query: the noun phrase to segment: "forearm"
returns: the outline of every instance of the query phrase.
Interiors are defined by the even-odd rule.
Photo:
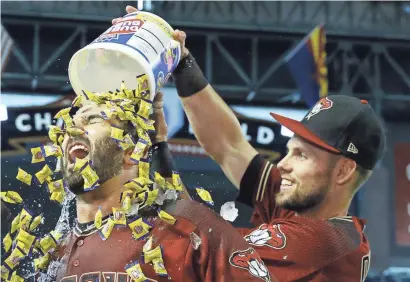
[[[174,77],[179,95],[182,97],[182,103],[191,126],[198,141],[211,157],[219,163],[221,163],[225,152],[234,148],[237,148],[240,143],[247,142],[243,134],[238,120],[235,115],[229,107],[207,82],[198,66],[191,56],[183,60],[192,60],[190,64],[185,61],[182,61],[174,73]]]
[[[172,182],[172,175],[173,171],[176,171],[176,166],[170,152],[166,140],[153,145],[152,164],[152,168],[162,176],[169,182]],[[185,186],[182,183],[183,190],[180,196],[181,199],[185,199],[189,200],[191,199],[187,190]]]

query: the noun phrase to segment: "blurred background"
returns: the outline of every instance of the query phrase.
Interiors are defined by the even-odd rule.
[[[50,201],[45,187],[28,187],[16,180],[18,166],[32,174],[42,167],[31,164],[30,148],[47,143],[47,126],[56,122],[52,119],[56,112],[70,104],[75,95],[68,81],[67,69],[69,60],[76,51],[90,43],[109,27],[111,19],[124,15],[126,5],[133,5],[142,10],[154,12],[175,27],[188,33],[187,46],[194,55],[209,81],[237,114],[247,139],[267,158],[276,163],[283,156],[286,142],[292,134],[271,119],[269,112],[275,112],[300,120],[309,110],[285,63],[285,55],[318,24],[323,23],[327,35],[326,62],[328,70],[329,94],[346,94],[368,100],[384,122],[387,133],[387,151],[372,177],[357,194],[351,207],[351,214],[367,219],[366,233],[372,246],[371,269],[367,281],[410,281],[410,3],[389,1],[351,2],[259,2],[236,1],[229,2],[195,1],[83,1],[73,2],[1,1],[1,97],[0,108],[1,130],[1,191],[13,190],[20,193],[28,205],[36,214],[43,212],[46,218],[43,229],[50,231],[55,226],[62,206]],[[215,202],[214,208],[218,213],[223,203],[234,200],[237,192],[218,167],[198,145],[190,129],[171,80],[164,90],[165,108],[171,139],[171,148],[181,175],[189,189],[199,186],[209,189]],[[239,216],[233,224],[237,226],[248,226],[251,210],[238,204]],[[9,228],[6,211],[2,203],[2,238]],[[7,204],[12,218],[22,208]]]

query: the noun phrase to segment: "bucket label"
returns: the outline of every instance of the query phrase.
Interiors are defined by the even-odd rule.
[[[156,83],[155,90],[156,94],[166,83],[171,75],[172,71],[176,68],[178,63],[179,63],[180,59],[179,43],[175,41],[171,41],[168,47],[160,53],[160,58],[157,62],[153,67],[153,72]]]
[[[128,39],[132,36],[131,35],[138,31],[144,23],[142,20],[136,19],[129,20],[123,21],[116,24],[112,26],[108,29],[95,40],[92,43],[108,42],[114,40],[119,40],[122,34],[123,35],[129,35],[125,37],[129,38]]]
[[[115,43],[127,46],[139,52],[151,66],[153,72],[155,84],[155,93],[159,91],[167,81],[180,60],[180,51],[179,43],[171,39],[172,37],[172,32],[166,24],[154,17],[142,14],[126,16],[119,22],[109,28],[95,40],[91,43]]]

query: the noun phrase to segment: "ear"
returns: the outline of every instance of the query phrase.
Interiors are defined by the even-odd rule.
[[[133,150],[134,149],[130,148],[124,151],[123,161],[123,164],[124,170],[130,169],[131,168],[137,164],[131,159],[132,152],[133,154]]]
[[[343,185],[353,180],[355,176],[354,177],[354,173],[356,169],[356,162],[348,158],[342,158],[338,163],[336,167],[337,167],[336,183],[339,185]]]

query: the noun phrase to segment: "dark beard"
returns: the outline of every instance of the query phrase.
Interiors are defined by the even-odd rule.
[[[93,163],[92,167],[99,177],[99,183],[101,184],[118,175],[123,170],[123,151],[110,136],[101,140],[96,141],[90,152],[90,159]],[[84,179],[79,171],[73,172],[70,175],[67,169],[67,163],[61,157],[61,164],[63,175],[63,179],[68,189],[76,195],[80,195],[86,193],[84,190]]]
[[[297,195],[288,201],[284,202],[281,206],[283,208],[293,211],[297,213],[302,213],[309,210],[313,209],[317,206],[322,203],[325,198],[326,194],[324,190],[319,190],[318,192],[314,194],[310,194],[310,195],[302,199],[299,195]]]

